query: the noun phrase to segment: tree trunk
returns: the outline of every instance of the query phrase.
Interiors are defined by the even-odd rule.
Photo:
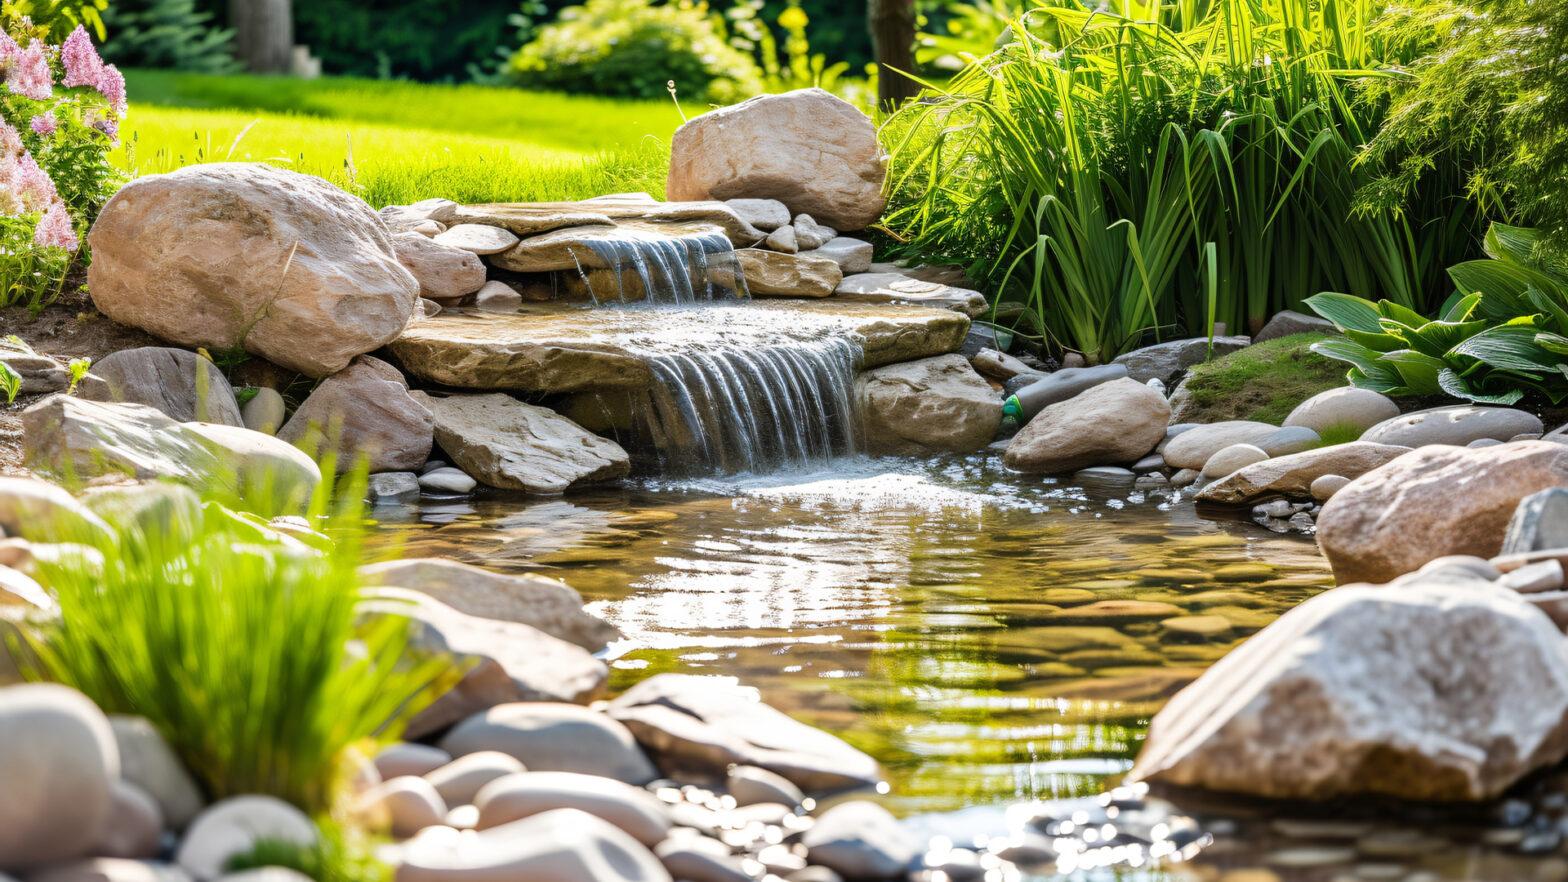
[[[234,45],[236,57],[250,71],[256,73],[287,73],[290,68],[291,54],[294,40],[292,18],[291,0],[229,0],[230,26],[235,30]]]
[[[877,65],[879,101],[883,108],[891,110],[918,93],[919,87],[905,74],[913,74],[915,66],[914,48],[916,27],[915,0],[870,0],[868,7],[868,23]]]

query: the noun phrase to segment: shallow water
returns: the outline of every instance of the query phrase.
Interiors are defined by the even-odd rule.
[[[1310,541],[1273,536],[1249,524],[1200,517],[1190,502],[1135,494],[1130,486],[1086,488],[1008,473],[986,456],[931,462],[861,458],[840,460],[820,471],[679,482],[647,482],[555,500],[500,496],[377,511],[406,554],[449,556],[500,569],[540,571],[566,580],[628,636],[611,650],[615,689],[663,671],[734,675],[761,689],[764,699],[808,723],[833,731],[880,760],[889,774],[888,806],[905,815],[967,806],[1096,794],[1130,767],[1149,717],[1163,701],[1247,635],[1331,583],[1326,566]]]

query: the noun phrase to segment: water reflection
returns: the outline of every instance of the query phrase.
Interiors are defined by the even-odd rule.
[[[882,761],[892,779],[891,807],[906,814],[1028,799],[1055,799],[1095,794],[1130,765],[1149,717],[1162,702],[1243,638],[1330,583],[1326,567],[1309,542],[1264,534],[1248,525],[1204,519],[1179,497],[1134,495],[1127,486],[1088,489],[1009,474],[983,456],[932,462],[844,459],[825,472],[642,484],[551,500],[482,496],[468,503],[381,512],[388,541],[401,541],[407,554],[450,556],[500,569],[545,571],[569,582],[628,635],[612,652],[616,689],[663,671],[733,674],[760,688],[766,700],[804,721],[835,732]]]

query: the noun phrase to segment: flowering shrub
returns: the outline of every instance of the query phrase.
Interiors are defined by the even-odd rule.
[[[101,59],[85,29],[79,26],[58,47],[45,42],[40,31],[24,25],[14,34],[0,32],[0,65],[4,86],[0,91],[0,307],[23,302],[36,309],[58,294],[77,259],[82,236],[117,183],[117,175],[106,156],[117,142],[119,124],[126,111],[125,80],[118,70]]]

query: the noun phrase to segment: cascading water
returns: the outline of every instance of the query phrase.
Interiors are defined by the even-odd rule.
[[[595,295],[595,306],[682,312],[682,322],[703,321],[710,333],[687,335],[674,332],[640,344],[657,383],[635,402],[631,447],[652,449],[655,467],[663,474],[758,472],[818,462],[856,450],[857,422],[852,400],[854,377],[861,355],[860,341],[841,332],[805,326],[760,310],[749,310],[745,322],[730,308],[749,297],[739,259],[726,235],[715,232],[673,236],[632,228],[625,237],[587,242],[594,265],[608,268],[615,281],[615,298]],[[629,297],[629,281],[641,288]]]

